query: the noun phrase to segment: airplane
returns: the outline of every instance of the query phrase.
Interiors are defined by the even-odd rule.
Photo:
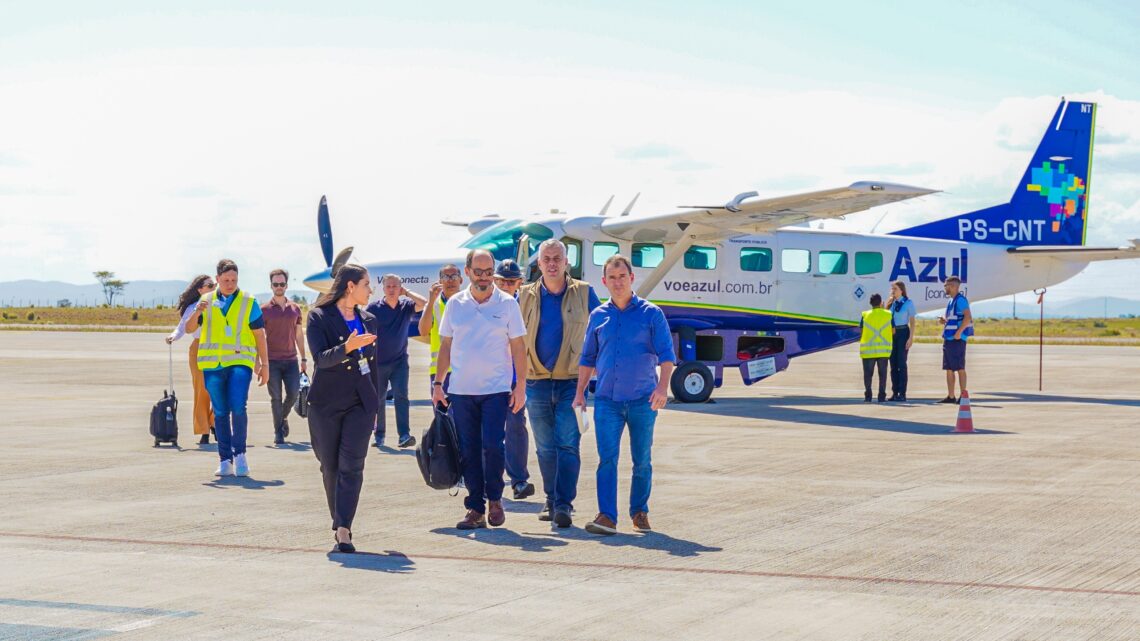
[[[1086,247],[1091,166],[1097,104],[1062,99],[1009,202],[887,233],[857,233],[796,227],[812,221],[832,219],[884,205],[936,193],[934,189],[872,181],[796,195],[760,198],[758,192],[745,192],[719,206],[681,206],[677,212],[636,216],[630,214],[637,197],[619,216],[607,216],[612,197],[597,215],[573,215],[561,212],[511,219],[489,216],[466,222],[447,221],[443,224],[465,226],[472,235],[455,256],[428,260],[389,261],[365,265],[373,276],[398,273],[410,289],[428,289],[444,263],[462,264],[467,250],[488,249],[497,260],[512,258],[527,266],[529,280],[539,277],[534,254],[542,241],[554,237],[566,244],[571,276],[593,283],[603,295],[601,267],[609,256],[619,252],[633,261],[636,293],[663,308],[675,337],[679,361],[669,385],[680,402],[704,403],[723,382],[725,368],[738,368],[744,384],[751,385],[786,369],[791,359],[859,341],[859,320],[872,293],[888,294],[891,281],[904,281],[919,313],[941,309],[947,304],[942,283],[950,274],[960,277],[964,294],[978,301],[1054,285],[1073,277],[1093,261],[1140,258],[1140,238],[1123,247]],[[348,259],[351,247],[332,258],[332,240],[326,199],[322,197],[317,221],[327,268],[305,279],[305,285],[320,292],[328,289],[334,268]]]

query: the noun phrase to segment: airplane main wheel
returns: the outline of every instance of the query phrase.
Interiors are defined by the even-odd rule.
[[[670,384],[675,399],[685,403],[702,403],[707,401],[711,396],[714,386],[714,381],[711,371],[701,362],[687,362],[682,364],[673,371]]]

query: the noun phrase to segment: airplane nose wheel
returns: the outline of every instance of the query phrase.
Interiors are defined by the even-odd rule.
[[[699,362],[684,362],[674,370],[671,378],[670,385],[674,398],[685,403],[702,403],[707,401],[711,396],[714,386],[713,376],[708,367]]]

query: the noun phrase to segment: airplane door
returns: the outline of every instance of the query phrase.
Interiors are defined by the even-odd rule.
[[[571,277],[579,280],[583,279],[583,269],[582,252],[583,246],[582,241],[571,237],[563,237],[561,240],[566,248],[568,267]]]
[[[820,315],[830,318],[845,319],[857,316],[858,312],[870,296],[867,285],[858,286],[855,281],[854,271],[851,264],[851,254],[838,244],[834,246],[823,246],[816,252],[813,276]]]
[[[795,237],[790,238],[778,237],[777,254],[775,262],[778,276],[776,281],[777,287],[776,310],[790,314],[812,314],[812,311],[820,305],[816,291],[816,279],[812,273],[815,262],[815,256],[810,244]]]

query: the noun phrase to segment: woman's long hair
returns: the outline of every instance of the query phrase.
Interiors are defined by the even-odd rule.
[[[177,304],[177,308],[180,316],[185,313],[186,309],[195,304],[200,300],[201,296],[198,290],[212,277],[202,274],[197,276],[192,280],[187,288],[180,296]]]
[[[367,269],[359,264],[345,264],[333,275],[333,284],[330,290],[319,297],[315,302],[315,306],[322,307],[333,304],[340,300],[347,292],[348,283],[353,282],[359,282],[367,273]]]
[[[899,280],[892,283],[892,284],[898,287],[902,293],[902,295],[905,299],[908,295],[905,282]]]

